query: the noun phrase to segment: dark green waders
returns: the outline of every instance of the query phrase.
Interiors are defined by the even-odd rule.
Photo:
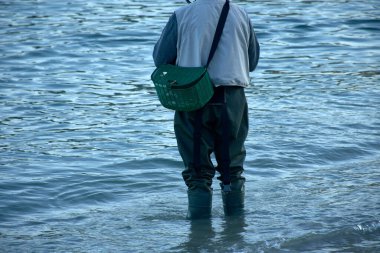
[[[184,162],[185,169],[182,173],[183,178],[188,188],[188,199],[189,201],[188,218],[192,219],[207,218],[211,217],[212,199],[212,180],[217,170],[222,175],[217,178],[221,181],[222,195],[225,215],[229,216],[243,214],[244,210],[244,185],[245,179],[242,175],[243,171],[243,164],[245,159],[246,153],[244,145],[248,132],[248,111],[244,88],[223,86],[216,88],[214,96],[208,104],[200,110],[191,112],[176,112],[175,117],[174,124],[178,147],[181,156]],[[218,166],[214,167],[211,158],[211,153],[214,153]]]

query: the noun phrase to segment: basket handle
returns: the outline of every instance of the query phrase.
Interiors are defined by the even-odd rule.
[[[168,82],[170,89],[185,89],[190,88],[197,84],[205,75],[207,73],[207,69],[204,69],[204,71],[199,77],[192,81],[188,83],[181,85],[176,81],[178,80],[168,80]]]

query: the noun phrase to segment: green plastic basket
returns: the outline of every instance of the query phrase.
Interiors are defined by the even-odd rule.
[[[180,111],[194,111],[204,106],[211,98],[214,92],[213,85],[210,79],[206,67],[181,67],[173,65],[163,65],[159,67],[152,73],[151,78],[154,84],[160,101],[163,106],[169,109]]]

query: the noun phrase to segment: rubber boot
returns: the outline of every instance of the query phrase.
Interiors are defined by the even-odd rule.
[[[221,189],[223,202],[224,212],[225,216],[242,216],[244,213],[244,182],[243,180],[239,180],[231,183],[231,191],[225,191],[222,185],[222,191]]]
[[[187,218],[190,219],[206,219],[211,217],[212,201],[212,192],[198,189],[192,190],[188,189],[188,211]]]

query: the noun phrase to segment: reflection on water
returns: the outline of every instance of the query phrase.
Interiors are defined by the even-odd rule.
[[[205,220],[198,220],[190,221],[191,225],[190,224],[190,229],[187,241],[185,243],[181,244],[178,250],[182,252],[200,252],[205,250],[209,251],[213,249],[213,240],[216,234],[212,227],[212,222],[209,218]]]
[[[182,252],[212,252],[216,249],[223,249],[224,252],[239,252],[248,250],[244,238],[246,224],[244,215],[239,217],[227,217],[221,224],[221,228],[215,228],[212,223],[212,219],[205,219],[189,221],[190,225],[188,236],[185,242],[171,250]]]

